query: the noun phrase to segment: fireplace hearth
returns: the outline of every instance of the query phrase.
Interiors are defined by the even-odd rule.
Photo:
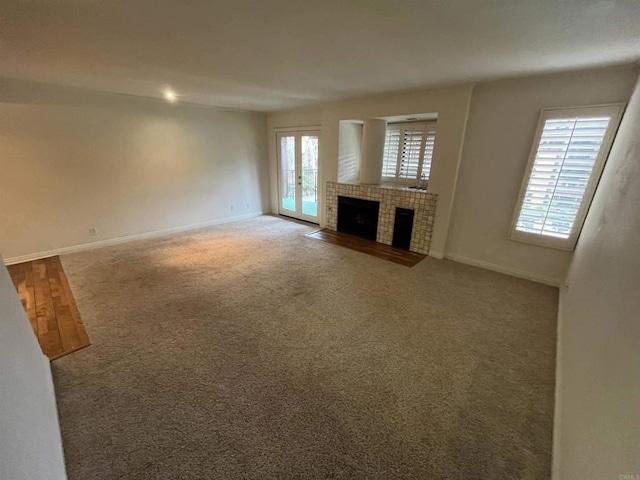
[[[337,230],[341,232],[358,236],[367,239],[375,241],[377,236],[377,232],[380,202],[340,196],[338,198],[338,211]]]

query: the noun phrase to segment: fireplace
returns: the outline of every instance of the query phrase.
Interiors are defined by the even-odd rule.
[[[326,226],[329,230],[352,231],[344,227],[347,220],[344,216],[353,206],[342,204],[346,202],[357,202],[362,205],[372,205],[377,206],[377,216],[368,221],[370,230],[367,237],[380,243],[388,245],[394,245],[394,235],[396,247],[406,248],[410,230],[409,251],[425,254],[429,252],[437,201],[437,194],[399,186],[347,184],[329,181],[326,185]],[[358,229],[360,229],[362,218],[359,216]],[[402,210],[413,210],[413,216],[408,212]],[[338,222],[339,214],[341,218],[339,227]],[[397,208],[403,209],[398,213]],[[366,208],[364,212],[366,219]]]
[[[356,235],[363,238],[376,241],[380,203],[381,202],[375,201],[358,199],[349,197],[339,196],[338,201],[337,230],[346,233]]]

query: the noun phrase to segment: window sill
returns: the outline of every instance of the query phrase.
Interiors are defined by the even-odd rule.
[[[508,237],[509,240],[553,249],[571,252],[575,249],[576,240],[573,235],[567,239],[563,239],[549,236],[513,230]]]

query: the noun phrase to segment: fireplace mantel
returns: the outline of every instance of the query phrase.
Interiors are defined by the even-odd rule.
[[[337,230],[338,196],[342,196],[366,200],[380,201],[380,206],[376,241],[383,244],[392,245],[396,207],[414,210],[414,222],[409,251],[428,254],[429,250],[437,200],[437,195],[426,191],[407,188],[383,185],[345,184],[330,181],[327,185],[326,192],[326,210],[327,228],[331,230]]]

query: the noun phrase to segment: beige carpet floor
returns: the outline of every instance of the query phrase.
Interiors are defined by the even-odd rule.
[[[303,236],[314,228],[274,217],[264,217],[177,235],[64,256],[62,260],[93,345],[52,363],[69,478],[73,480],[110,479],[536,479],[549,478],[552,434],[557,289],[448,261],[428,258],[412,269]]]

